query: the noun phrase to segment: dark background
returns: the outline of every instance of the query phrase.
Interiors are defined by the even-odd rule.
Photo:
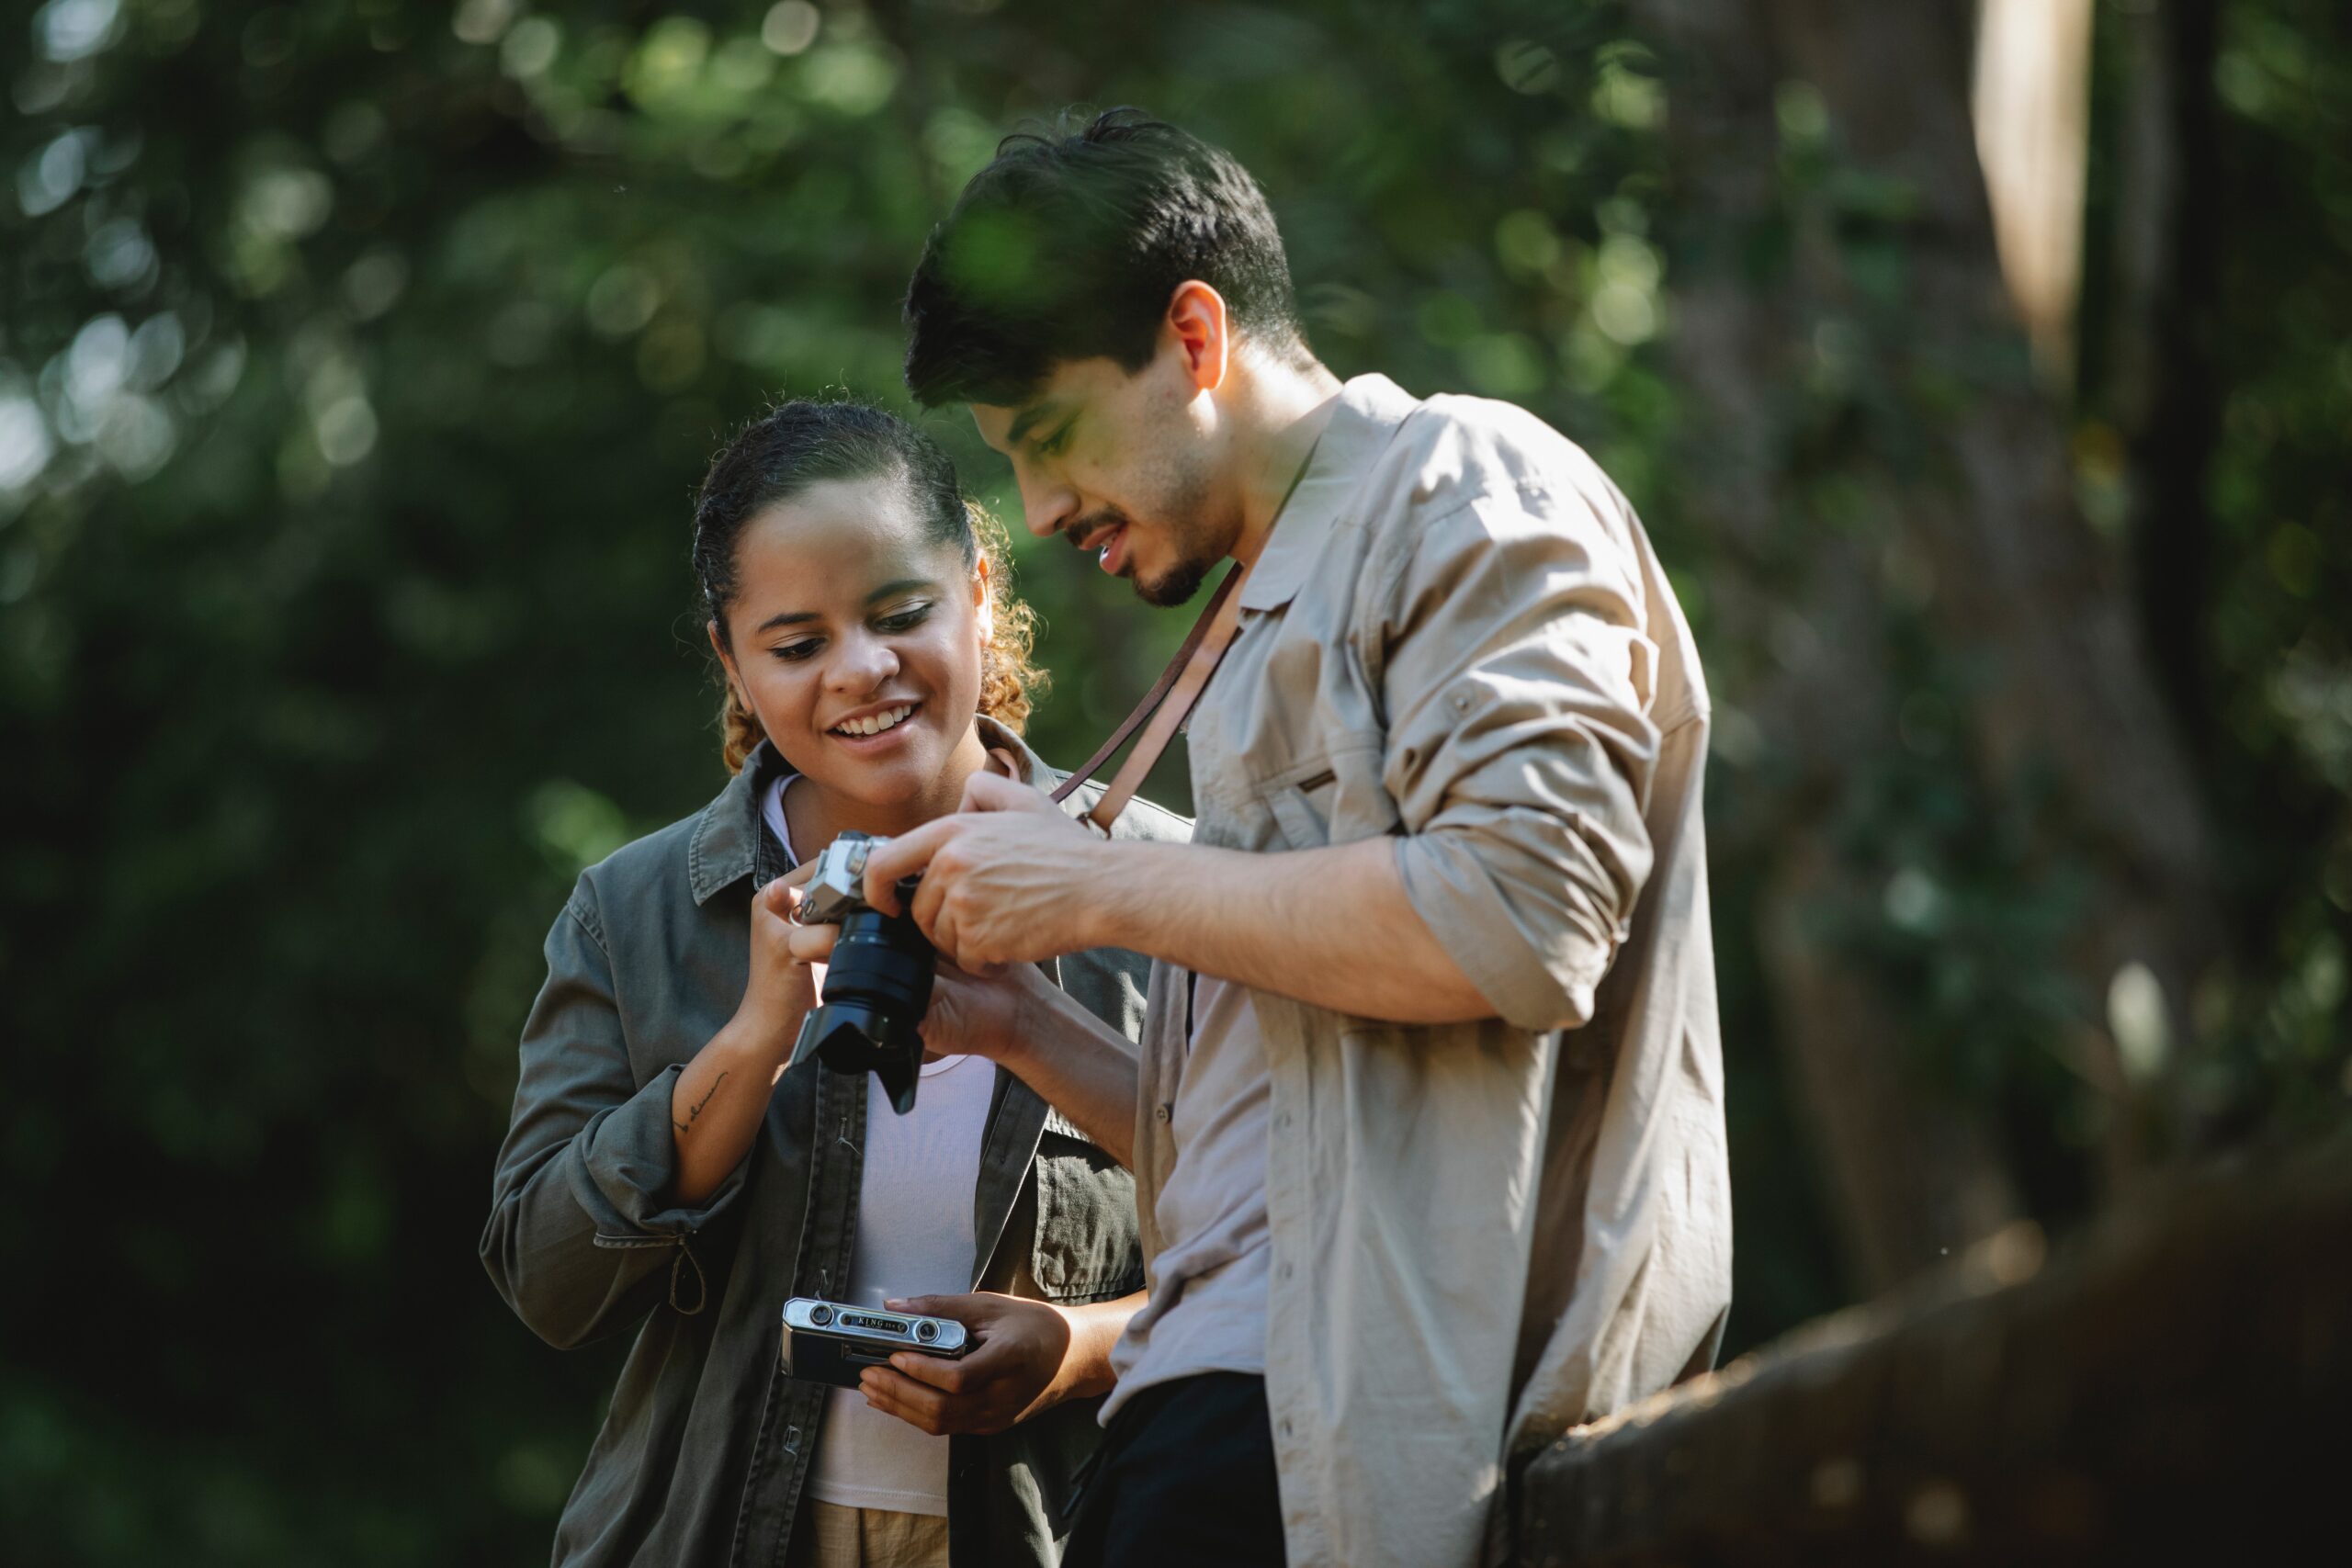
[[[1073,103],[1140,103],[1232,149],[1262,179],[1285,230],[1316,346],[1336,370],[1521,400],[1591,449],[1641,508],[1702,640],[1719,706],[1708,790],[1738,1226],[1735,1351],[2020,1223],[2063,1235],[2173,1164],[2342,1120],[2352,884],[2352,544],[2345,478],[2352,469],[2352,14],[2328,0],[2096,3],[2081,152],[2081,277],[2028,345],[1996,252],[1969,116],[1973,7],[1831,0],[1138,6],[966,0],[705,5],[52,0],[0,31],[0,1556],[34,1562],[524,1562],[541,1559],[623,1347],[559,1355],[505,1313],[473,1256],[544,931],[580,866],[704,803],[724,780],[685,558],[689,496],[714,446],[772,397],[848,389],[899,405],[897,299],[926,231],[1005,129]],[[1020,587],[1043,610],[1055,686],[1032,737],[1065,763],[1083,754],[1148,682],[1189,617],[1146,613],[1081,558],[1022,540]],[[955,412],[927,418],[1016,528],[1005,472]]]

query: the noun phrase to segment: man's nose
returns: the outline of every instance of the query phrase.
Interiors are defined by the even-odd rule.
[[[1042,538],[1051,537],[1077,514],[1080,498],[1072,488],[1057,480],[1041,477],[1022,476],[1019,482],[1025,527],[1033,536]]]

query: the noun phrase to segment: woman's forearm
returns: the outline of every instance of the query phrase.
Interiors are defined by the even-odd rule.
[[[679,1204],[691,1207],[707,1200],[748,1153],[764,1119],[773,1089],[787,1059],[795,1031],[780,1031],[738,1016],[707,1042],[680,1074],[673,1093],[671,1115],[677,1168],[674,1193]]]
[[[1069,1399],[1090,1397],[1109,1393],[1115,1381],[1110,1354],[1134,1314],[1146,1303],[1147,1292],[1139,1291],[1117,1300],[1057,1309],[1069,1325],[1072,1337],[1057,1375],[1030,1412]]]

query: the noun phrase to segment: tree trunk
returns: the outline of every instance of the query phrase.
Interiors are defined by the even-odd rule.
[[[1711,589],[1718,646],[1751,654],[1718,674],[1727,698],[1754,716],[1784,766],[1776,785],[1735,807],[1735,839],[1766,862],[1763,935],[1780,1039],[1821,1154],[1858,1285],[1873,1292],[1997,1227],[2017,1203],[1986,1116],[1916,1068],[1904,998],[1852,933],[1894,898],[1895,846],[1856,840],[1876,773],[1905,747],[1920,630],[1969,666],[1949,769],[1985,800],[2030,823],[2025,866],[2088,866],[2089,905],[2043,963],[2074,981],[2073,1017],[2043,1044],[2109,1099],[2106,1175],[2121,1179],[2138,1164],[2134,1074],[2101,1012],[2119,971],[2140,964],[2161,988],[2160,1035],[2187,1038],[2186,996],[2211,948],[2202,823],[2165,707],[2150,678],[2123,573],[2076,513],[2065,426],[2034,383],[1998,265],[1968,110],[1970,8],[1955,0],[1634,0],[1634,17],[1668,60],[1670,200],[1688,230],[1668,237],[1674,356],[1694,450],[1677,506],[1709,534],[1733,565]],[[1805,155],[1823,166],[1810,182],[1783,174]],[[2054,781],[2058,803],[2036,807],[2036,778]]]

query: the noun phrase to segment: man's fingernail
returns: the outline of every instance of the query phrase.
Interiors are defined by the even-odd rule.
[[[906,1299],[900,1298],[886,1299],[886,1309],[895,1311],[902,1311],[906,1309]]]

